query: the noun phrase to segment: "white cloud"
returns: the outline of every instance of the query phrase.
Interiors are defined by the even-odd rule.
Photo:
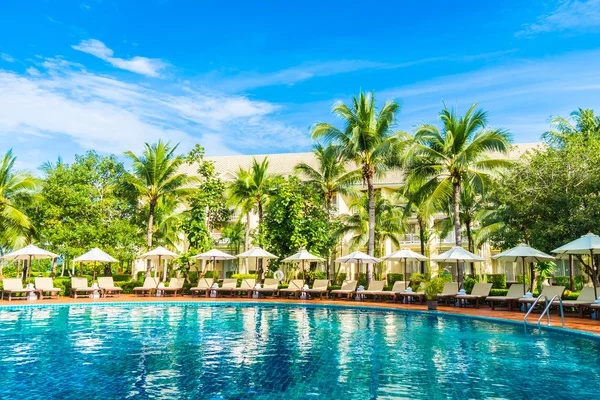
[[[265,148],[284,149],[288,144],[281,140],[281,135],[293,132],[300,137],[300,132],[275,119],[273,114],[280,108],[276,105],[266,102],[252,100],[243,96],[200,91],[187,88],[176,93],[159,91],[89,72],[77,65],[61,59],[51,59],[42,62],[43,72],[34,68],[24,74],[0,70],[0,141],[8,147],[15,141],[27,142],[30,148],[35,149],[39,140],[65,141],[60,150],[68,155],[77,149],[94,149],[102,152],[119,154],[127,150],[139,150],[144,142],[154,142],[161,139],[181,144],[182,152],[190,148],[197,142],[203,145],[211,155],[258,151]],[[252,140],[255,132],[259,140]]]
[[[521,31],[517,32],[516,36],[534,36],[541,33],[558,31],[556,32],[573,31],[579,32],[588,31],[600,31],[600,0],[560,0],[552,11],[539,17],[535,23],[525,25]]]
[[[114,52],[101,41],[94,39],[90,39],[88,40],[83,40],[77,45],[72,46],[73,49],[93,55],[103,60],[108,62],[115,67],[147,76],[154,77],[160,77],[163,70],[168,67],[169,64],[160,59],[155,59],[144,57],[136,56],[132,58],[128,59],[113,57]]]
[[[41,74],[39,70],[34,67],[30,67],[26,69],[26,71],[29,75],[34,76],[40,76]]]
[[[15,62],[15,59],[11,56],[5,53],[0,53],[0,59],[4,60],[4,61],[12,63]]]

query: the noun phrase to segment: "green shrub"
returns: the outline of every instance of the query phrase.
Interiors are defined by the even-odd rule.
[[[332,291],[330,290],[340,290],[341,288],[341,286],[339,285],[333,285],[331,286],[330,287],[329,285],[328,290]]]
[[[452,274],[448,273],[443,273],[438,276],[438,278],[442,279],[444,282],[445,283],[451,282],[453,281],[453,277]]]
[[[388,275],[387,273],[387,282],[389,286],[393,286],[395,282],[404,280],[404,274],[389,273]]]
[[[530,280],[528,275],[522,276],[524,275],[518,274],[516,276],[516,282],[520,284],[530,285]]]
[[[268,271],[264,273],[264,278],[267,279],[273,279],[274,277],[274,272],[276,271]]]
[[[289,285],[284,283],[280,283],[278,286],[279,289],[285,289],[289,287]]]
[[[570,288],[570,277],[568,276],[554,276],[553,280],[555,285],[561,286],[565,286],[566,288]],[[580,275],[576,275],[575,277],[574,275],[575,288],[578,292],[579,291],[583,288],[584,281],[584,277]]]
[[[363,286],[366,289],[368,285],[367,284],[367,278],[366,274],[360,273],[362,274],[359,274],[358,284],[357,287],[359,286]]]
[[[563,300],[577,300],[578,297],[580,293],[581,292],[577,291],[572,292],[566,289],[562,296]]]
[[[488,283],[492,283],[492,288],[495,289],[506,289],[506,275],[504,274],[487,274],[487,281]]]
[[[508,289],[496,289],[492,288],[490,291],[490,296],[506,296],[508,293]]]
[[[233,274],[231,277],[231,279],[237,279],[237,286],[240,286],[243,280],[246,279],[257,279],[257,275],[255,274]]]
[[[309,285],[313,283],[315,279],[326,279],[326,273],[325,273],[321,271],[311,271],[307,270],[306,272],[305,270],[306,276],[307,277],[304,277],[302,272],[301,271],[298,275],[298,279],[302,279],[306,281]]]
[[[129,294],[133,293],[133,288],[143,286],[143,280],[131,280],[126,282],[119,281],[121,282],[115,282],[115,285],[122,288],[123,289],[122,293],[125,294]]]
[[[445,280],[440,277],[437,277],[432,279],[426,283],[424,291],[426,299],[432,301],[430,300],[435,300],[438,294],[442,293],[445,284]]]
[[[347,273],[338,273],[336,278],[335,283],[336,285],[341,287],[341,286],[343,283],[347,278]]]
[[[474,286],[477,282],[477,280],[471,277],[467,277],[463,282],[463,287],[467,293],[468,294],[470,294],[471,293]]]
[[[114,282],[126,282],[132,280],[132,276],[129,274],[113,274],[112,277]]]
[[[60,295],[63,296],[68,296],[70,295],[71,283],[71,278],[69,277],[58,277],[53,280],[53,286],[56,288],[61,289]]]

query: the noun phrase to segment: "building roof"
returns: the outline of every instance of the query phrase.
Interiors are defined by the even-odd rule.
[[[314,167],[318,166],[317,160],[312,152],[304,152],[302,153],[290,153],[247,155],[222,156],[206,157],[205,159],[214,163],[216,174],[222,179],[226,181],[230,181],[234,179],[236,174],[240,169],[250,169],[253,159],[261,161],[266,157],[269,162],[269,172],[276,175],[290,176],[294,174],[294,167],[298,164],[302,162]],[[403,181],[403,172],[400,170],[391,170],[383,177],[375,178],[375,184],[379,186],[384,186],[388,185],[393,186],[400,185]],[[519,159],[525,155],[528,151],[542,147],[543,143],[529,143],[523,144],[513,145],[508,158],[515,160]],[[181,172],[192,175],[196,174],[197,167],[194,165],[184,164],[181,168]]]

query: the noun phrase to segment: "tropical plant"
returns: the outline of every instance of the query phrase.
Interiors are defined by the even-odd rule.
[[[142,155],[138,156],[130,151],[125,153],[126,157],[132,162],[133,173],[127,173],[124,185],[129,190],[136,194],[140,200],[148,207],[147,230],[147,248],[152,249],[153,234],[155,229],[154,219],[158,201],[167,196],[171,197],[169,201],[179,202],[183,195],[191,192],[190,185],[195,179],[181,172],[179,168],[185,161],[184,156],[174,154],[178,146],[172,146],[167,142],[158,141],[158,143],[150,145],[146,142]]]
[[[40,199],[38,192],[40,185],[40,181],[28,173],[15,170],[15,164],[16,158],[10,149],[2,158],[0,165],[0,249],[4,250],[13,248],[23,243],[26,238],[31,235],[32,223],[25,209]]]
[[[392,203],[389,199],[382,196],[380,191],[375,191],[375,226],[373,231],[375,239],[376,249],[375,256],[383,255],[384,249],[385,241],[388,240],[397,247],[400,245],[400,235],[405,232],[406,226],[404,219],[404,214],[401,207]],[[350,214],[344,214],[340,216],[341,226],[340,228],[341,234],[351,233],[352,235],[349,243],[351,248],[358,248],[364,246],[369,241],[369,201],[368,196],[361,194],[349,204]]]
[[[585,141],[592,140],[598,140],[600,137],[600,116],[596,116],[592,109],[579,109],[571,113],[569,118],[555,117],[551,120],[552,129],[544,133],[542,137],[549,145],[554,146],[562,147],[571,139],[575,136],[581,136]]]
[[[398,166],[400,156],[407,134],[393,131],[400,106],[396,101],[387,101],[380,110],[375,105],[375,93],[365,93],[361,91],[358,97],[354,96],[351,108],[342,102],[335,103],[332,112],[343,121],[344,128],[339,129],[332,125],[324,122],[316,123],[312,128],[312,135],[314,139],[323,139],[338,146],[342,155],[360,167],[363,184],[366,183],[369,203],[368,212],[368,237],[367,248],[370,255],[374,255],[375,245],[375,194],[374,179],[393,168]],[[367,282],[371,281],[373,274],[373,265],[368,263],[367,272]]]
[[[446,282],[441,277],[437,277],[429,280],[425,282],[425,286],[423,291],[427,301],[433,301],[437,299],[437,295],[442,294],[444,286]]]
[[[318,162],[317,168],[303,162],[295,166],[295,172],[307,178],[306,183],[314,186],[322,195],[328,212],[331,212],[333,208],[333,201],[336,194],[349,195],[355,192],[352,188],[353,184],[360,180],[361,173],[358,169],[347,171],[346,166],[346,161],[343,154],[338,147],[330,143],[329,145],[315,144],[313,147],[313,152]]]
[[[507,153],[511,138],[509,133],[503,129],[487,129],[487,115],[482,109],[477,109],[475,103],[462,118],[453,110],[444,108],[440,114],[442,129],[430,124],[424,124],[417,128],[412,146],[406,158],[406,164],[409,180],[423,181],[422,191],[429,194],[429,200],[434,207],[444,208],[448,204],[452,204],[456,245],[461,246],[460,197],[464,185],[467,184],[481,192],[491,179],[492,173],[512,164],[506,157],[498,158],[491,157],[490,152]]]

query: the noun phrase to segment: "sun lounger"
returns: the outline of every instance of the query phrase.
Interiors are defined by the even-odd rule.
[[[289,282],[288,288],[280,289],[279,292],[280,297],[285,294],[288,298],[290,294],[294,296],[294,297],[298,297],[299,293],[301,292],[304,285],[304,281],[300,279],[298,280],[293,280]]]
[[[143,296],[146,295],[150,296],[156,291],[158,283],[157,278],[150,277],[146,277],[141,287],[137,287],[133,288],[133,292],[139,296]]]
[[[245,293],[249,299],[252,295],[253,290],[256,285],[256,279],[251,278],[253,279],[244,279],[241,284],[237,291],[238,295],[241,296]]]
[[[0,299],[4,299],[6,294],[9,302],[13,299],[13,295],[24,294],[24,296],[18,296],[18,298],[27,299],[30,292],[39,293],[39,289],[27,289],[23,287],[23,281],[19,278],[6,278],[2,281],[3,285],[2,295],[1,295]]]
[[[95,289],[89,286],[87,278],[79,277],[71,277],[71,287],[70,294],[72,298],[77,298],[79,294],[82,294],[86,297],[90,297],[95,291],[100,289]]]
[[[596,300],[593,287],[584,287],[581,291],[577,299],[578,300],[563,300],[562,304],[564,308],[569,307],[577,308],[580,317],[583,317],[583,313],[584,309],[590,307]]]
[[[345,282],[344,282],[341,288],[341,289],[331,291],[330,294],[338,298],[344,296],[349,300],[356,290],[357,285],[358,281],[354,280],[350,280]]]
[[[123,289],[115,285],[112,277],[98,277],[97,279],[98,285],[102,291],[103,298],[108,296],[115,297],[119,297]]]
[[[495,303],[505,303],[511,312],[515,303],[523,296],[524,290],[524,284],[512,284],[509,288],[508,292],[506,296],[488,296],[485,300],[489,302],[492,310],[496,309],[495,308]]]
[[[546,297],[541,297],[537,304],[545,304],[547,298],[549,302],[555,295],[561,297],[565,289],[565,286],[543,286],[542,293],[540,293]],[[531,304],[536,301],[536,297],[528,298],[522,297],[517,301],[521,303]]]
[[[161,288],[160,290],[162,290],[164,296],[167,296],[172,295],[176,297],[178,293],[181,294],[183,293],[185,280],[184,278],[171,278],[168,287]]]
[[[479,303],[487,297],[491,291],[492,285],[491,283],[475,283],[471,292],[471,294],[457,295],[456,297],[461,307],[466,306],[466,301],[470,300],[475,302],[475,307],[479,309]]]
[[[439,302],[440,298],[442,301],[443,299],[446,304],[448,304],[450,300],[451,299],[455,298],[458,294],[459,287],[457,282],[448,282],[444,284],[443,292],[437,296]]]
[[[217,298],[220,294],[224,293],[228,293],[231,296],[235,295],[237,288],[237,279],[233,278],[234,279],[224,279],[221,287],[213,289],[216,291]]]
[[[391,291],[395,292],[395,299],[401,300],[405,298],[409,301],[412,299],[418,299],[421,304],[425,303],[424,302],[425,296],[424,292],[420,291],[408,291],[408,286],[407,289],[397,292],[393,287]],[[424,289],[424,283],[420,283],[420,289]]]
[[[59,298],[62,289],[53,287],[53,282],[52,278],[39,277],[35,277],[34,282],[35,287],[39,294],[40,299],[49,298]]]
[[[383,290],[386,282],[385,280],[378,281],[375,280],[371,281],[366,290],[360,291],[354,291],[358,296],[357,298],[362,301],[368,296],[373,296],[374,300]]]
[[[195,287],[190,288],[190,293],[192,297],[198,297],[202,295],[203,292],[205,297],[209,297],[209,295],[211,288],[215,281],[211,278],[200,278],[198,281],[197,286]]]
[[[313,288],[304,290],[302,291],[311,297],[314,295],[318,295],[321,300],[324,296],[327,297],[328,291],[329,280],[323,279],[325,280],[318,279],[313,282]]]
[[[261,288],[252,290],[260,295],[261,297],[266,295],[267,294],[271,294],[269,295],[274,296],[278,294],[279,288],[279,280],[277,279],[265,279],[264,283]]]

